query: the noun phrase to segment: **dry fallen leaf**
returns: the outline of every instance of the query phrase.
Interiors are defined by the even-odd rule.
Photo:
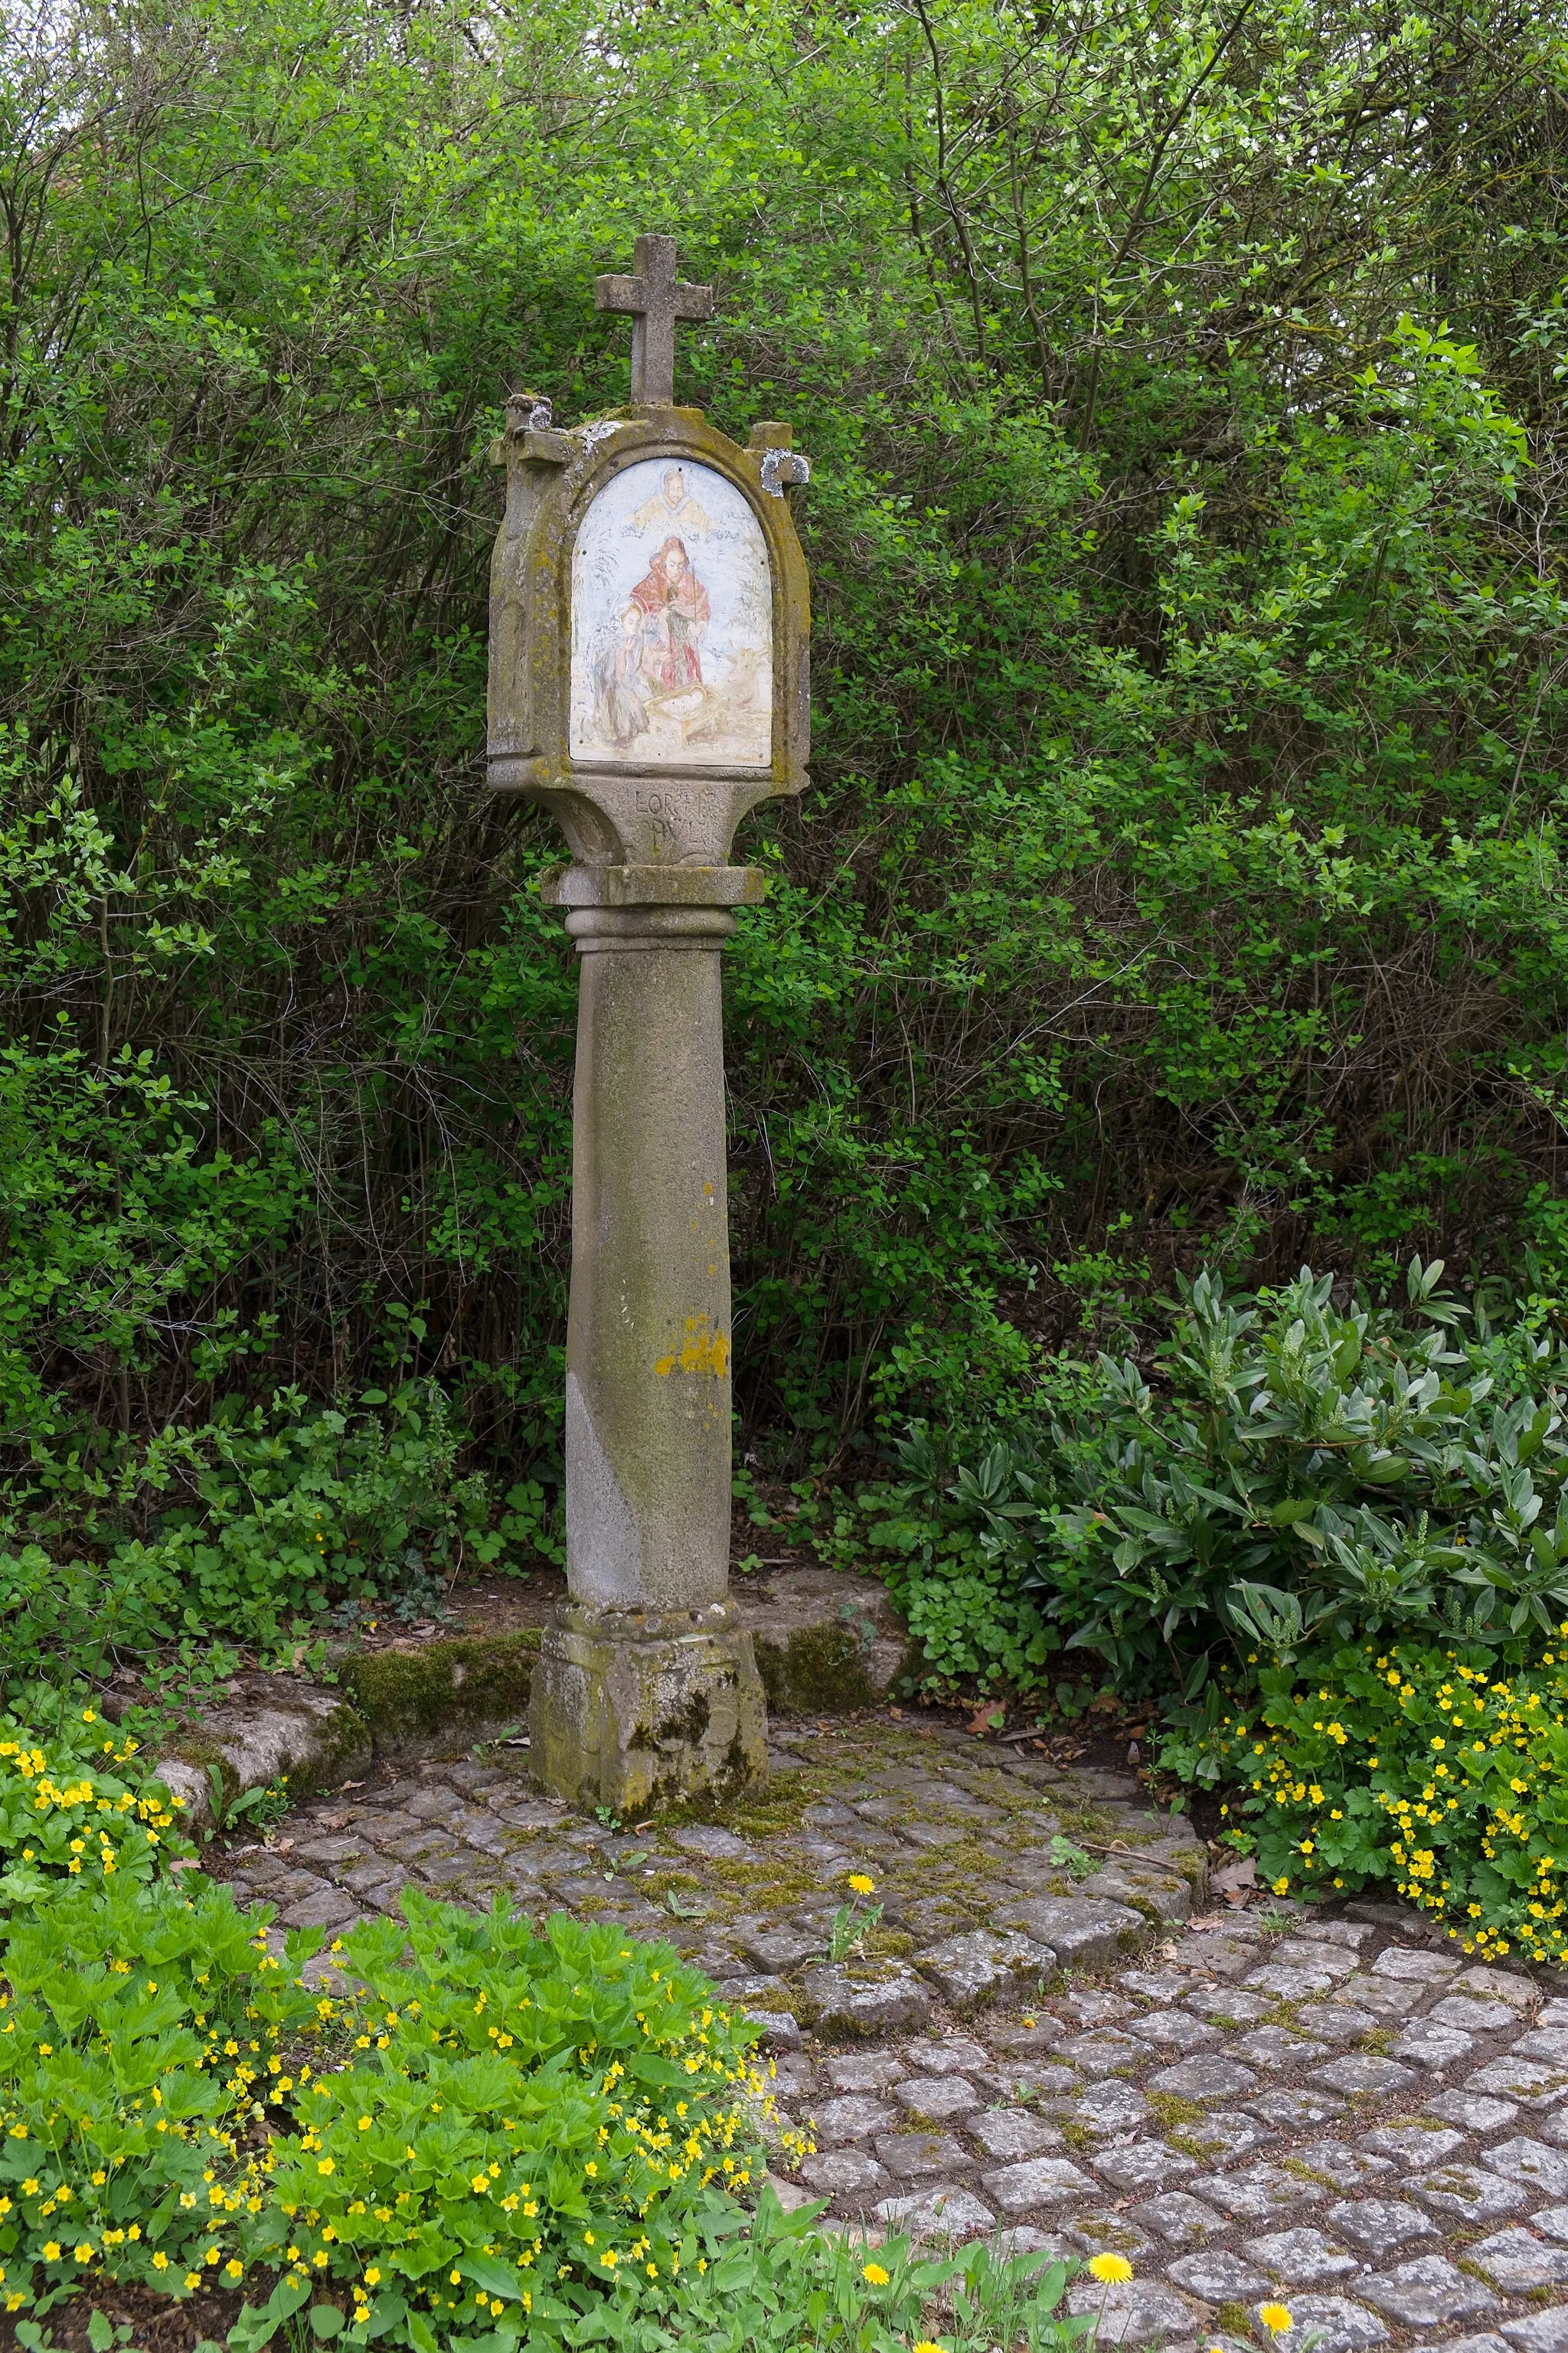
[[[1225,1897],[1226,1903],[1234,1906],[1245,1905],[1250,1893],[1256,1889],[1258,1883],[1255,1859],[1251,1857],[1237,1857],[1211,1873],[1211,1886]]]

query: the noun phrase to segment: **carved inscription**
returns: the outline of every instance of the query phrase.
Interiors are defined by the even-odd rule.
[[[658,850],[667,854],[676,853],[684,847],[713,855],[714,829],[728,811],[728,795],[721,796],[714,787],[637,786],[635,795],[635,813],[645,821],[646,832]]]

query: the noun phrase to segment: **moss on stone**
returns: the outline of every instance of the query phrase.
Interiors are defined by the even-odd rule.
[[[219,1707],[211,1725],[189,1724],[169,1742],[163,1759],[186,1765],[205,1775],[216,1768],[226,1805],[244,1791],[281,1778],[287,1780],[290,1803],[338,1784],[346,1773],[363,1768],[372,1746],[369,1727],[360,1712],[345,1698],[327,1711],[300,1719],[286,1705],[292,1753],[270,1776],[256,1766],[247,1735],[257,1724],[254,1707],[246,1713],[239,1728],[226,1738],[224,1710]]]
[[[479,1730],[522,1721],[527,1715],[533,1669],[542,1639],[537,1629],[489,1636],[445,1638],[421,1644],[417,1650],[386,1650],[348,1658],[340,1667],[341,1681],[369,1728],[378,1755],[451,1729],[470,1737]]]
[[[847,1712],[876,1705],[879,1694],[867,1672],[860,1642],[854,1630],[847,1624],[834,1623],[795,1630],[783,1644],[755,1637],[754,1649],[770,1710],[782,1716],[796,1714]]]
[[[201,1732],[180,1733],[168,1745],[164,1754],[205,1772],[216,1767],[220,1775],[226,1798],[232,1796],[239,1787],[239,1776],[215,1739]]]

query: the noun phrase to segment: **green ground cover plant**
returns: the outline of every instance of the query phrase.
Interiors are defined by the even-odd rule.
[[[449,1584],[464,1568],[531,1566],[562,1553],[549,1500],[537,1482],[515,1482],[508,1492],[480,1470],[462,1471],[451,1402],[437,1383],[419,1378],[369,1391],[338,1408],[312,1404],[296,1388],[248,1409],[235,1398],[222,1418],[201,1427],[173,1426],[144,1441],[102,1450],[94,1461],[43,1455],[14,1477],[0,1521],[0,1690],[15,1691],[41,1677],[105,1673],[132,1658],[148,1662],[182,1644],[205,1651],[216,1641],[247,1646],[261,1662],[292,1663],[299,1645],[318,1643],[324,1628],[377,1612],[411,1619],[442,1609]]]
[[[630,2321],[612,2335],[579,2340],[608,2342],[631,2353],[678,2353],[695,2341],[723,2353],[1079,2353],[1094,2340],[1095,2320],[1070,2316],[1062,2308],[1069,2267],[1026,2254],[1004,2258],[981,2242],[942,2254],[894,2233],[872,2249],[852,2236],[821,2235],[812,2227],[815,2209],[782,2215],[771,2190],[765,2190],[742,2236],[736,2215],[709,2241],[714,2256],[706,2273],[687,2283],[679,2309]]]
[[[1503,1667],[1493,1649],[1406,1642],[1320,1647],[1293,1661],[1259,1665],[1250,1697],[1194,1735],[1179,1733],[1161,1744],[1162,1761],[1189,1782],[1205,1780],[1237,1792],[1225,1810],[1236,1825],[1233,1844],[1254,1854],[1276,1894],[1355,1893],[1372,1884],[1389,1888],[1431,1915],[1470,1952],[1562,1965],[1568,1953],[1568,1620],[1544,1647],[1531,1641],[1520,1662]]]
[[[751,2055],[755,2034],[716,2005],[710,1987],[668,1947],[651,1947],[617,1930],[553,1919],[542,1941],[500,1900],[480,1917],[408,1893],[402,1922],[364,1924],[343,1940],[339,1961],[355,1990],[331,2013],[351,2063],[319,2074],[300,2106],[306,2129],[268,2158],[269,2202],[255,2244],[307,2296],[318,2278],[343,2280],[355,2303],[348,2342],[402,2329],[418,2353],[493,2333],[500,2322],[541,2337],[604,2296],[632,2301],[703,2260],[693,2232],[705,2191],[754,2189],[764,2171],[753,2107],[764,2082]]]
[[[137,1767],[138,1743],[105,1722],[91,1702],[88,1686],[65,1691],[34,1687],[26,1715],[0,1714],[0,1911],[41,1902],[60,1878],[99,1885],[117,1878],[145,1884],[194,1851],[179,1827],[180,1801]]]
[[[298,2340],[479,2353],[597,2345],[664,2353],[684,2344],[898,2353],[942,2330],[941,2353],[976,2353],[999,2342],[1022,2353],[1068,2353],[1093,2327],[1061,2313],[1068,2270],[971,2247],[934,2258],[895,2235],[875,2250],[812,2230],[815,2209],[786,2217],[762,2183],[772,2100],[752,2029],[670,1948],[557,1916],[539,1934],[498,1905],[479,1915],[406,1892],[401,1921],[364,1923],[321,1956],[322,1930],[268,1939],[269,1906],[240,1910],[226,1889],[167,1865],[160,1875],[61,1873],[0,1915],[0,2302],[22,2344],[47,2348],[49,2316],[128,2283],[178,2302],[216,2288],[239,2303],[231,2353]]]
[[[403,1921],[363,1925],[334,1949],[336,1993],[307,1984],[302,1968],[325,1940],[321,1931],[290,1937],[283,1960],[268,1951],[266,1907],[244,1913],[218,1885],[120,1877],[47,1887],[4,1927],[0,2041],[0,2242],[6,2309],[40,2316],[100,2283],[130,2280],[173,2296],[276,2281],[239,2323],[239,2341],[256,2347],[315,2300],[345,2342],[400,2345],[548,2343],[605,2301],[626,2307],[670,2290],[686,2262],[706,2267],[698,2222],[760,2181],[768,2094],[748,2030],[672,1950],[556,1917],[542,1936],[499,1908],[480,1917],[407,1894]]]
[[[292,2082],[308,2051],[319,2057],[321,2022],[296,1972],[268,1957],[260,1917],[243,1915],[225,1891],[198,1879],[187,1889],[168,1877],[142,1884],[126,1877],[51,1888],[5,1922],[0,1960],[5,2013],[0,2033],[0,2243],[6,2311],[43,2316],[99,2280],[124,2279],[182,2296],[209,2277],[232,2287],[245,2275],[241,2227],[259,2189],[256,2150],[243,2140],[258,2087]]]

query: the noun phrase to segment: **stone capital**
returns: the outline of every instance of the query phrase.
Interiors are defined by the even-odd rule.
[[[766,879],[760,870],[748,867],[697,865],[636,865],[588,866],[576,864],[547,873],[541,886],[543,902],[568,909],[656,907],[731,907],[761,903],[766,894]]]

